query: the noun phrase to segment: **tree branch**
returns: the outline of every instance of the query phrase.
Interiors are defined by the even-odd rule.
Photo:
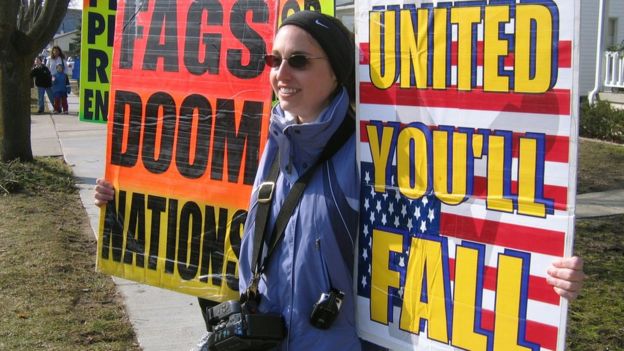
[[[56,30],[62,22],[67,11],[69,0],[56,0],[54,1],[46,1],[43,3],[43,7],[39,12],[36,7],[33,12],[34,18],[33,26],[24,34],[31,39],[28,45],[30,48],[29,52],[35,52],[41,50],[54,36]],[[42,6],[35,1],[31,2],[31,6]]]

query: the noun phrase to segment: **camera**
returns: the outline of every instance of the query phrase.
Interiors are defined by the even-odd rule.
[[[207,346],[209,351],[232,350],[267,350],[279,345],[281,341],[285,336],[285,325],[282,316],[278,314],[251,313],[245,305],[235,300],[231,300],[222,303],[206,310],[211,333],[208,338]]]
[[[310,319],[310,323],[314,326],[320,329],[329,329],[337,316],[340,310],[344,296],[344,293],[336,289],[332,289],[327,293],[322,293],[318,301],[314,304]]]

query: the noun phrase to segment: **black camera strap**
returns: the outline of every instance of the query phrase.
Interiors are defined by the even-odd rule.
[[[311,167],[293,184],[278,213],[272,233],[266,256],[263,261],[261,255],[263,243],[266,239],[266,226],[275,188],[275,184],[279,174],[279,151],[274,158],[267,179],[261,184],[258,190],[258,206],[256,213],[252,258],[253,277],[247,290],[242,297],[246,300],[252,298],[257,300],[258,296],[257,291],[260,276],[264,270],[274,250],[281,239],[292,214],[308,182],[312,176],[317,166],[330,159],[346,142],[355,131],[355,118],[353,110],[349,107],[347,114],[339,127],[332,135],[316,163]]]

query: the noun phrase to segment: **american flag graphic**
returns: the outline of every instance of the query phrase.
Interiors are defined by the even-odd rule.
[[[359,101],[359,155],[361,176],[360,231],[358,239],[356,282],[358,331],[363,338],[392,349],[437,350],[455,350],[451,342],[445,344],[426,339],[426,333],[417,335],[399,329],[398,323],[402,305],[411,238],[438,238],[444,241],[451,292],[455,281],[457,246],[476,245],[484,249],[484,265],[478,276],[483,288],[479,307],[479,328],[491,337],[495,324],[495,306],[499,255],[508,252],[520,253],[528,272],[523,293],[527,303],[521,313],[518,339],[524,350],[562,350],[564,346],[566,312],[567,306],[546,282],[546,270],[555,258],[570,255],[573,237],[576,155],[576,113],[573,102],[578,97],[573,89],[577,75],[573,62],[575,1],[553,1],[557,8],[556,77],[555,85],[545,93],[535,94],[513,92],[501,93],[483,91],[483,28],[479,28],[474,46],[476,71],[474,88],[468,92],[457,90],[457,33],[452,33],[449,87],[445,89],[401,88],[398,79],[388,89],[379,89],[371,82],[369,16],[371,10],[383,9],[389,2],[367,1],[356,4],[357,40],[360,51],[358,71]],[[469,198],[457,205],[444,204],[431,192],[419,198],[409,198],[400,193],[396,178],[397,156],[391,154],[384,192],[376,191],[374,155],[370,143],[369,126],[399,125],[403,128],[415,122],[421,123],[433,131],[443,126],[508,133],[512,140],[509,193],[518,196],[519,140],[523,135],[538,134],[543,136],[543,199],[550,201],[551,211],[544,217],[492,210],[487,207],[488,156],[475,157]],[[382,264],[389,270],[400,274],[400,287],[387,289],[392,308],[388,326],[371,319],[371,273],[373,264]],[[389,262],[375,262],[372,252],[374,229],[403,235],[403,252],[390,252]],[[514,55],[513,51],[500,59],[506,69],[513,70]],[[416,6],[423,6],[433,1],[418,1]],[[513,23],[503,29],[512,32]]]

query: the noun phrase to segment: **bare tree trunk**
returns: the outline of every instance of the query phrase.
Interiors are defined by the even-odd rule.
[[[29,74],[34,58],[46,45],[53,38],[54,34],[65,16],[69,0],[41,1],[43,0],[0,0],[1,5],[0,10],[0,161],[9,161],[14,160],[31,161],[33,158],[30,140],[31,135],[30,128],[31,121],[30,110],[30,87],[31,81]]]
[[[0,63],[0,116],[4,116],[0,120],[0,157],[2,161],[6,161],[18,159],[22,161],[32,161],[33,157],[30,140],[31,132],[30,127],[31,123],[30,108],[30,84],[31,80],[29,74],[33,59],[20,57],[9,63]]]

